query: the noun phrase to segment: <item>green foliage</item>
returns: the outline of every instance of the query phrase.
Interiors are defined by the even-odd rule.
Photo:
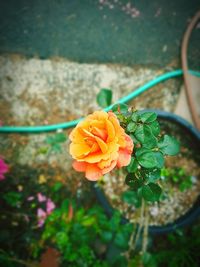
[[[20,202],[22,197],[20,193],[19,192],[11,191],[7,193],[6,192],[3,196],[3,198],[7,203],[7,204],[13,207],[16,207],[20,205]]]
[[[110,105],[111,105],[112,101],[112,91],[109,89],[103,88],[103,90],[102,88],[98,94],[97,95],[97,99],[96,97],[97,102],[100,107],[105,108]]]
[[[97,206],[94,206],[88,210],[82,208],[78,208],[68,200],[66,198],[62,203],[61,207],[54,210],[47,219],[41,237],[41,239],[38,244],[42,244],[42,246],[36,247],[36,254],[34,250],[33,253],[37,258],[41,250],[46,246],[52,246],[58,249],[61,254],[62,262],[63,265],[78,266],[90,266],[112,266],[112,262],[108,262],[99,260],[97,256],[100,252],[101,247],[106,247],[112,243],[119,251],[119,257],[121,252],[128,249],[128,244],[131,233],[133,231],[133,227],[131,224],[121,225],[121,216],[117,211],[109,221],[102,209]],[[99,245],[96,245],[97,240]]]
[[[133,173],[136,172],[136,171],[138,167],[138,160],[137,162],[136,158],[132,157],[131,160],[130,164],[127,166],[127,170],[129,173]]]
[[[170,136],[166,135],[163,136],[161,140],[160,139],[158,145],[159,149],[163,152],[163,154],[167,155],[171,155],[171,156],[175,155],[179,152],[180,148],[180,146],[176,139]]]
[[[61,144],[65,142],[67,139],[67,137],[65,133],[56,133],[55,135],[51,135],[46,137],[45,141],[50,147],[50,152],[53,152],[58,153],[62,151]],[[47,150],[46,149],[48,148],[44,147],[43,148],[46,153]]]
[[[151,168],[162,168],[164,164],[164,158],[162,153],[158,151],[152,151],[146,148],[141,148],[137,150],[135,155],[137,160],[141,166],[148,169]]]
[[[125,104],[116,104],[112,107],[112,111],[119,116],[121,114],[126,114],[128,111],[128,106]],[[121,117],[122,119],[124,118],[122,117]]]
[[[158,201],[161,195],[162,190],[158,183],[161,176],[161,170],[164,166],[165,155],[175,155],[179,152],[180,146],[174,137],[167,135],[162,135],[160,131],[160,126],[157,120],[157,114],[153,112],[143,112],[133,111],[129,112],[127,106],[121,113],[121,109],[116,105],[113,109],[117,116],[122,126],[126,131],[128,135],[132,138],[134,145],[134,151],[133,151],[130,164],[126,167],[128,174],[125,180],[126,184],[136,193],[130,199],[131,193],[127,193],[121,197],[128,203],[140,203],[135,200],[137,195],[150,202]]]
[[[139,208],[141,205],[141,198],[139,194],[138,195],[137,191],[131,191],[129,190],[125,192],[122,195],[122,200],[131,205],[133,205],[137,208]]]
[[[155,202],[153,201],[158,201],[160,197],[162,191],[159,185],[158,185],[154,183],[150,183],[148,184],[143,186],[141,191],[142,195],[145,200]]]
[[[190,229],[178,230],[174,233],[168,235],[166,239],[161,241],[158,249],[156,251],[154,247],[154,252],[152,255],[158,266],[175,267],[199,267],[199,258],[200,236],[200,232],[199,221],[197,224],[192,226]]]
[[[143,184],[143,181],[142,180],[137,178],[135,175],[136,174],[130,173],[126,176],[126,177],[125,181],[127,185],[129,185],[130,188],[134,190],[136,190],[140,188]]]
[[[142,256],[142,260],[144,267],[156,267],[157,265],[157,263],[154,256],[150,253],[149,252],[145,252]]]
[[[146,113],[142,113],[140,116],[141,121],[145,123],[150,123],[154,122],[157,118],[157,117],[156,113],[150,112],[144,112]]]
[[[181,168],[164,168],[161,170],[161,174],[162,178],[166,180],[166,181],[170,181],[170,182],[178,187],[180,191],[184,192],[185,191],[191,188],[193,184],[192,180],[192,176],[187,174],[185,170],[184,169],[180,167]]]

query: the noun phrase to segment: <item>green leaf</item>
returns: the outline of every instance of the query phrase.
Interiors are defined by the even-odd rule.
[[[111,105],[112,99],[112,91],[109,89],[104,88],[102,89],[101,89],[99,93],[98,93],[96,98],[97,102],[100,107],[105,108],[110,105]]]
[[[128,135],[130,136],[134,144],[138,144],[139,142],[133,134]]]
[[[16,192],[12,191],[9,192],[3,195],[3,198],[10,206],[15,207],[19,204],[22,197],[21,193]]]
[[[148,252],[144,252],[143,256],[142,254],[142,259],[144,266],[145,267],[157,267],[157,265],[156,260],[153,255]]]
[[[115,254],[114,261],[114,262],[112,266],[125,267],[129,266],[128,265],[128,262],[126,257],[119,254],[116,256]],[[108,266],[107,263],[105,267]],[[111,266],[110,264],[109,266]]]
[[[127,249],[128,247],[128,240],[126,236],[122,233],[121,232],[117,232],[114,240],[114,244],[120,248],[123,249]]]
[[[133,114],[131,116],[131,120],[134,122],[138,122],[139,118],[139,114],[137,112],[133,112]]]
[[[61,249],[62,249],[66,246],[69,239],[65,232],[58,232],[55,237],[56,239],[56,241],[58,245],[60,248]]]
[[[149,183],[148,185],[144,185],[141,190],[142,190],[142,195],[145,200],[153,202],[156,201],[158,201],[162,192],[161,188],[156,184],[154,183]]]
[[[62,143],[66,141],[67,139],[67,137],[65,133],[58,133],[53,136],[48,136],[45,140],[46,143],[53,146],[57,144],[58,143]]]
[[[154,136],[158,136],[160,132],[160,126],[158,121],[155,121],[151,123],[150,122],[149,127],[150,127],[152,132]]]
[[[115,211],[112,217],[109,222],[110,228],[111,229],[114,231],[116,231],[118,228],[120,224],[121,219],[121,215],[119,211],[115,210]]]
[[[162,153],[158,152],[153,152],[156,163],[156,166],[154,167],[160,168],[160,169],[164,167],[164,158]]]
[[[54,144],[53,144],[51,148],[52,150],[53,151],[57,153],[61,152],[62,150],[60,144],[56,143]]]
[[[136,151],[136,157],[140,165],[146,168],[152,168],[156,167],[157,163],[156,159],[155,161],[154,153],[150,150],[145,148],[141,148]]]
[[[61,208],[63,212],[68,211],[70,202],[69,203],[69,199],[65,199],[62,201]]]
[[[53,137],[51,136],[47,136],[49,137],[46,137],[45,141],[46,143],[51,145],[52,144],[55,142]]]
[[[58,133],[55,135],[54,142],[62,143],[66,141],[67,139],[67,137],[65,133]]]
[[[157,118],[157,114],[153,112],[144,112],[146,113],[142,113],[140,116],[141,121],[146,123],[150,123],[156,120]]]
[[[146,176],[148,182],[154,182],[158,180],[161,176],[161,170],[159,169],[154,169],[152,170],[148,173],[147,178]]]
[[[112,111],[116,113],[127,113],[128,111],[128,106],[125,104],[116,104],[112,107]]]
[[[136,190],[140,187],[141,187],[143,183],[142,180],[137,179],[135,175],[136,174],[130,173],[132,174],[128,174],[126,177],[125,182],[127,185],[131,187],[131,189]]]
[[[168,135],[164,135],[164,137],[158,142],[158,146],[162,152],[166,155],[174,156],[175,155],[179,152],[180,148],[180,145],[176,139]]]
[[[139,125],[136,129],[134,134],[138,141],[142,143],[142,145],[146,147],[151,148],[155,147],[157,144],[157,140],[153,134],[152,133],[151,128],[147,125]]]
[[[142,143],[146,142],[145,141],[145,137],[149,135],[150,133],[151,135],[151,131],[149,126],[147,125],[139,125],[135,131],[134,135],[135,135],[138,140]]]
[[[61,182],[57,182],[53,185],[52,189],[55,193],[56,192],[60,190],[62,188],[63,184]]]
[[[113,233],[109,231],[101,231],[101,237],[104,242],[106,242],[106,243],[111,241],[113,236]]]
[[[141,145],[144,147],[150,149],[156,148],[157,146],[157,138],[155,136],[151,135],[145,137],[145,142]]]
[[[95,221],[96,223],[96,218],[92,216],[84,216],[82,220],[82,225],[86,227],[93,225],[94,225]]]
[[[129,173],[133,173],[137,170],[138,164],[137,160],[135,159],[137,158],[131,157],[131,161],[129,165],[127,166],[127,170]]]
[[[43,146],[39,148],[37,152],[39,154],[46,154],[48,152],[49,148],[50,147],[44,146]]]
[[[134,132],[136,130],[137,126],[138,125],[134,122],[130,122],[127,126],[127,131],[130,132]]]
[[[124,192],[122,195],[122,200],[127,203],[133,205],[138,208],[139,207],[141,206],[141,199],[138,195],[137,192],[128,190],[129,191]]]
[[[183,192],[191,188],[193,184],[192,181],[192,177],[190,176],[186,176],[188,177],[185,177],[184,181],[181,182],[179,186],[180,191]]]

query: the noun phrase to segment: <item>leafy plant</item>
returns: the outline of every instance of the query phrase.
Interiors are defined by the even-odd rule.
[[[121,225],[120,220],[120,214],[116,213],[114,215],[109,221],[103,212],[97,205],[87,210],[81,208],[77,209],[77,207],[68,200],[64,200],[61,206],[54,211],[47,219],[39,243],[35,242],[32,252],[33,256],[37,258],[39,254],[45,247],[50,246],[56,247],[61,254],[63,266],[69,265],[72,266],[101,266],[108,266],[106,262],[98,259],[98,257],[103,255],[110,244],[118,248],[119,252],[119,257],[112,258],[109,263],[113,266],[121,257],[120,253],[128,249],[128,242],[133,228],[131,224]]]
[[[65,142],[67,139],[66,134],[64,133],[56,133],[55,135],[51,135],[46,137],[45,141],[49,146],[50,144],[50,152],[52,151],[57,153],[62,151],[61,144]],[[46,154],[47,148],[45,147],[44,146],[42,151],[43,153],[43,149]]]
[[[181,168],[163,168],[161,171],[161,176],[164,180],[169,181],[174,184],[178,186],[179,190],[183,192],[191,188],[193,184],[192,180],[192,176],[187,174],[184,168],[179,167]]]
[[[136,202],[135,198],[138,198],[137,203],[141,203],[140,199],[142,198],[146,201],[153,202],[158,201],[162,193],[162,189],[158,183],[161,176],[161,170],[164,166],[164,159],[166,155],[171,156],[176,155],[179,151],[180,146],[179,145],[175,138],[168,135],[162,135],[160,131],[160,127],[158,122],[156,113],[152,112],[139,112],[135,110],[128,112],[128,106],[126,109],[123,103],[123,109],[122,105],[118,105],[114,106],[112,110],[117,116],[122,126],[126,129],[126,133],[131,136],[135,145],[130,164],[127,167],[127,171],[128,173],[125,180],[126,184],[130,187],[130,190],[134,190],[133,203]],[[130,192],[129,194],[129,204],[130,202]]]

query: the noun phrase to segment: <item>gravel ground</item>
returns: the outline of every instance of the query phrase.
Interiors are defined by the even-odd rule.
[[[173,186],[170,182],[165,182],[161,183],[161,187],[163,183],[163,189],[167,197],[163,200],[148,205],[149,217],[149,225],[163,225],[174,222],[177,219],[182,215],[184,215],[193,205],[199,195],[200,187],[200,169],[198,165],[194,160],[185,158],[173,157],[170,161],[170,167],[172,167],[172,161],[175,163],[173,167],[178,167],[183,166],[187,173],[188,173],[194,177],[192,187],[183,192],[181,192],[177,186]],[[105,175],[101,186],[106,196],[113,208],[120,210],[124,217],[128,219],[132,222],[140,223],[140,209],[134,207],[134,205],[130,205],[121,200],[122,193],[128,190],[130,188],[124,183],[126,174],[120,171],[116,171]]]

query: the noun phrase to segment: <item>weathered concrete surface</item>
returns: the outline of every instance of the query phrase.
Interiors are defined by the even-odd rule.
[[[47,60],[35,59],[28,59],[18,56],[10,55],[0,57],[0,98],[1,122],[5,125],[39,125],[63,122],[84,116],[99,108],[96,102],[96,96],[102,86],[113,90],[113,100],[115,101],[156,76],[161,73],[159,69],[153,68],[141,67],[133,68],[121,65],[89,64],[81,64],[60,59]],[[40,148],[47,146],[45,139],[49,134],[41,134],[39,135],[0,135],[0,148],[1,154],[5,156],[7,160],[16,164],[33,166],[46,163],[55,165],[60,168],[68,171],[71,167],[71,158],[68,153],[68,141],[63,146],[62,153],[51,153],[48,155],[41,152]],[[172,111],[175,105],[178,95],[180,83],[178,79],[172,79],[159,85],[142,95],[138,97],[130,104],[137,108],[160,108],[168,111]]]
[[[142,0],[138,1],[132,0],[65,0],[54,0],[44,1],[36,0],[32,1],[22,0],[20,1],[10,0],[0,1],[0,52],[3,53],[7,52],[20,53],[27,56],[37,56],[41,58],[48,58],[52,56],[64,57],[71,60],[80,62],[105,63],[109,62],[127,64],[156,64],[163,67],[175,61],[180,61],[180,46],[183,34],[191,18],[200,7],[200,0],[181,1],[183,0],[158,0],[150,1]],[[200,51],[199,47],[200,39],[200,30],[199,24],[192,34],[189,51],[190,67],[198,69],[200,65]]]

